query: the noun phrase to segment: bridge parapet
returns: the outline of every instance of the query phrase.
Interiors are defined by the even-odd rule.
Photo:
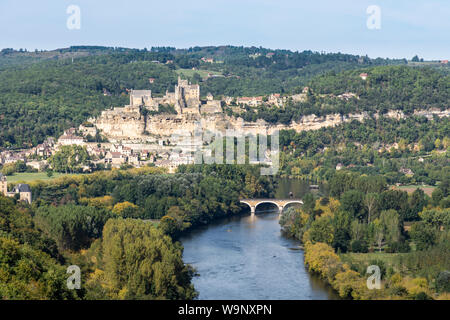
[[[303,204],[303,201],[300,199],[243,199],[239,202],[246,204],[250,207],[252,216],[255,214],[256,208],[259,205],[263,203],[270,203],[274,204],[278,207],[280,215],[281,213],[282,215],[283,208],[289,204],[294,203]]]

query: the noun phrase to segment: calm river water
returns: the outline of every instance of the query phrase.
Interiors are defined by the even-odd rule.
[[[194,287],[199,291],[199,299],[336,299],[337,295],[319,279],[310,275],[305,268],[303,261],[303,251],[298,249],[300,242],[284,237],[281,233],[276,209],[262,206],[257,208],[256,217],[246,216],[234,217],[222,220],[201,228],[197,228],[181,239],[184,246],[184,261],[194,266],[199,276],[193,278]],[[287,187],[285,191],[289,192],[292,187]],[[294,193],[296,197],[302,196]]]

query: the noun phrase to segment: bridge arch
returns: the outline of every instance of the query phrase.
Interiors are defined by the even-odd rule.
[[[288,205],[294,203],[303,204],[303,201],[299,199],[243,199],[239,202],[246,204],[250,207],[251,211],[251,213],[252,217],[255,213],[257,206],[264,203],[270,203],[276,205],[278,209],[280,214],[282,214],[283,209]]]
[[[298,200],[294,200],[292,201],[288,201],[285,203],[284,203],[283,207],[285,207],[290,204],[301,204],[302,206],[303,202],[304,201]]]
[[[254,214],[255,210],[255,206],[251,203],[247,201],[243,200],[242,200],[239,202],[247,205],[248,205],[251,211],[252,215]]]
[[[263,201],[258,202],[255,206],[255,211],[256,213],[256,209],[260,204],[264,204],[268,203],[273,204],[278,208],[280,215],[281,213],[281,212],[283,208],[284,207],[279,207],[281,206],[277,203],[278,202],[265,200]]]

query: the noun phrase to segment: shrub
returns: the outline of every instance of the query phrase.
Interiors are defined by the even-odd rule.
[[[392,286],[391,293],[392,295],[401,296],[407,296],[408,293],[405,287],[401,286],[394,286],[393,288]]]
[[[414,296],[414,300],[431,300],[433,299],[424,292],[420,292]]]
[[[352,252],[359,253],[367,253],[368,251],[368,247],[364,240],[353,240],[350,244],[351,250]]]
[[[411,239],[415,242],[416,246],[419,251],[425,250],[435,244],[437,239],[437,233],[434,227],[429,225],[424,222],[417,222],[412,225],[410,232]]]
[[[390,243],[388,247],[385,251],[388,253],[406,253],[410,251],[410,247],[408,243],[404,241],[400,241],[396,242]]]
[[[438,291],[439,292],[450,292],[450,271],[441,271],[436,279],[436,288]]]
[[[328,279],[330,283],[338,272],[343,270],[343,266],[339,256],[336,255],[332,247],[324,243],[317,243],[313,244],[309,241],[305,246],[305,264],[307,264],[309,268],[309,271],[319,274],[323,279]]]
[[[338,273],[335,280],[332,284],[334,288],[338,291],[340,297],[345,298],[350,298],[353,296],[352,293],[355,288],[358,287],[361,280],[359,273],[352,270],[346,270],[346,271]]]

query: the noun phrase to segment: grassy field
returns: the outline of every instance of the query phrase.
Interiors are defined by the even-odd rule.
[[[31,181],[40,180],[49,180],[57,178],[62,176],[69,175],[73,175],[75,174],[54,173],[52,177],[48,177],[46,172],[37,172],[35,173],[15,173],[15,174],[11,176],[7,176],[7,181],[13,183],[22,182],[26,183]]]
[[[197,73],[203,78],[209,77],[208,76],[209,72],[210,73],[213,75],[222,75],[222,73],[217,71],[201,70],[183,69],[177,69],[176,71],[180,76],[187,77],[191,77],[196,73]]]
[[[374,252],[369,253],[351,253],[339,254],[343,262],[351,264],[351,263],[358,264],[369,265],[371,261],[382,261],[386,267],[391,266],[395,270],[398,264],[398,260],[401,255],[407,255],[404,253],[394,253]]]
[[[423,190],[425,194],[426,194],[431,197],[433,190],[434,192],[435,187],[431,186],[426,186],[428,185],[423,186],[419,185],[407,185],[405,186],[392,186],[392,189],[397,189],[402,191],[406,191],[408,193],[412,193],[418,188]]]

